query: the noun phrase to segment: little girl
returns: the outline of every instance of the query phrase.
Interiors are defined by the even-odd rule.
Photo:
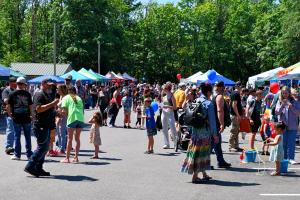
[[[141,101],[137,101],[137,107],[136,105],[135,111],[137,114],[137,119],[136,126],[137,128],[141,128],[142,114],[142,112]]]
[[[93,157],[90,158],[92,159],[97,159],[99,158],[98,153],[99,155],[99,147],[102,143],[101,144],[100,130],[100,126],[102,126],[102,117],[100,112],[96,112],[92,115],[94,116],[88,122],[92,124],[90,131],[90,143],[93,143],[95,148],[95,152]]]
[[[146,124],[148,140],[148,148],[145,154],[153,154],[154,152],[153,148],[154,144],[154,140],[153,136],[157,134],[157,131],[154,117],[155,115],[153,108],[151,106],[151,97],[150,99],[149,97],[144,100]]]
[[[271,123],[273,122],[270,122],[270,117],[266,116],[265,115],[264,120],[262,127],[262,131],[261,136],[264,143],[263,144],[262,150],[261,154],[264,155],[270,155],[268,149],[269,151],[269,146],[267,145],[268,141],[267,141],[271,136]]]
[[[274,146],[271,151],[270,160],[270,161],[275,162],[276,166],[276,171],[272,172],[271,175],[272,176],[279,176],[280,174],[280,164],[284,157],[283,140],[282,135],[284,132],[286,128],[286,125],[281,123],[278,123],[275,127],[276,132],[277,134],[275,138],[276,139],[269,138],[268,141],[272,141],[267,145]]]

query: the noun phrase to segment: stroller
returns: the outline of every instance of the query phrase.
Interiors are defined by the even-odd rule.
[[[184,124],[184,116],[185,114],[183,109],[179,109],[181,110],[178,110],[178,116],[180,128],[179,129],[178,134],[176,138],[175,147],[175,152],[178,152],[178,149],[185,150],[187,150],[189,143],[191,139],[191,135],[192,127],[188,126]]]

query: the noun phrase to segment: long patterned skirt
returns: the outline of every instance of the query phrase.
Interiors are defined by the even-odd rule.
[[[188,147],[186,157],[183,163],[181,170],[183,172],[190,174],[202,172],[204,172],[212,167],[210,165],[211,143],[211,135],[209,129],[203,128],[199,129],[193,128],[192,133],[192,137]]]

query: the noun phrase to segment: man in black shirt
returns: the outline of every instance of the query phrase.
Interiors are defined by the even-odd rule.
[[[243,149],[239,148],[239,135],[240,121],[243,114],[243,110],[241,102],[241,98],[240,94],[241,90],[241,83],[239,82],[237,82],[235,87],[235,91],[231,94],[230,109],[231,118],[232,122],[232,127],[230,131],[231,132],[229,142],[229,151],[237,151],[235,152],[242,151],[242,150]]]
[[[14,152],[14,147],[13,149],[14,143],[14,131],[13,122],[12,118],[8,115],[7,114],[7,106],[9,94],[15,90],[16,88],[16,78],[12,77],[9,80],[9,85],[4,89],[2,93],[3,107],[4,113],[6,116],[6,137],[5,148],[5,152],[9,155]]]
[[[53,121],[53,110],[59,101],[59,99],[55,99],[52,103],[48,94],[48,89],[50,89],[52,80],[50,79],[44,79],[41,84],[41,90],[34,95],[33,100],[33,111],[34,115],[33,122],[33,131],[37,139],[37,147],[36,151],[32,155],[31,159],[26,166],[24,171],[36,177],[41,176],[50,176],[50,173],[43,170],[43,165],[46,154],[48,150],[50,139],[50,131],[52,127],[51,121]]]
[[[26,86],[26,79],[23,77],[19,77],[17,80],[17,89],[11,93],[10,94],[8,99],[7,112],[10,117],[12,117],[13,121],[14,131],[15,129],[15,135],[14,139],[15,143],[15,148],[14,155],[10,158],[13,160],[20,160],[21,154],[21,134],[22,128],[24,133],[26,146],[26,155],[29,160],[32,154],[31,147],[31,121],[32,105],[32,101],[31,94],[27,91],[25,90]]]

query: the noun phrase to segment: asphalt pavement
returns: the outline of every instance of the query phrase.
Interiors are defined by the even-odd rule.
[[[174,149],[162,149],[163,143],[163,136],[160,131],[155,138],[155,144],[154,148],[155,154],[151,155],[143,154],[146,149],[147,139],[145,130],[102,127],[101,132],[102,143],[100,157],[97,161],[89,159],[93,154],[93,145],[88,142],[89,136],[88,127],[81,133],[81,149],[78,164],[63,164],[59,162],[63,157],[47,157],[47,161],[44,166],[45,170],[51,172],[52,177],[36,178],[32,177],[23,171],[26,161],[26,157],[23,153],[21,161],[13,161],[4,152],[4,144],[5,136],[3,131],[0,135],[0,200],[49,200],[58,199],[87,200],[91,199],[104,200],[197,200],[202,199],[222,200],[285,199],[300,199],[300,165],[289,166],[289,172],[283,176],[273,177],[269,175],[274,165],[268,161],[268,156],[260,159],[265,162],[247,163],[240,163],[240,153],[228,153],[228,144],[229,128],[223,134],[223,147],[225,159],[232,164],[232,168],[225,170],[216,168],[216,157],[212,154],[212,162],[216,169],[207,173],[214,178],[209,183],[195,185],[191,183],[191,176],[180,172],[181,164],[185,156],[184,152],[174,152]],[[123,113],[120,112],[116,124],[122,126]],[[86,110],[85,118],[86,122],[92,114],[93,110]],[[247,140],[240,139],[241,146],[249,147]],[[296,160],[300,161],[299,145],[297,149]],[[36,140],[32,136],[32,142],[35,149]],[[257,148],[261,148],[261,142],[256,141]],[[24,138],[22,138],[23,152],[25,144]]]

